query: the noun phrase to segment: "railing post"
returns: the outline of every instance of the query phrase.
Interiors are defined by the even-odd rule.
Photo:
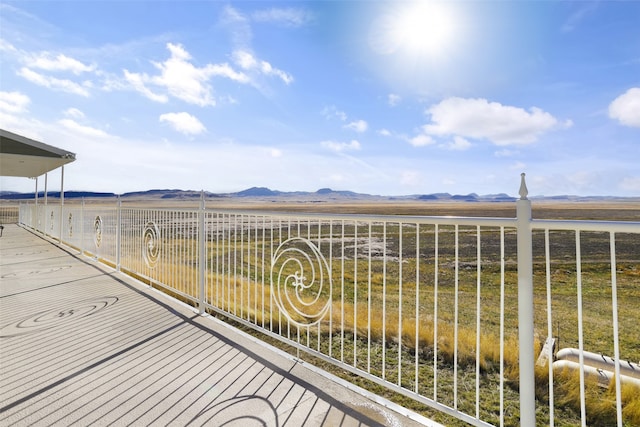
[[[535,366],[534,343],[533,288],[533,267],[531,218],[531,201],[527,198],[528,192],[525,181],[525,174],[521,173],[521,184],[519,192],[520,198],[517,202],[517,253],[518,275],[518,319],[519,341],[519,367],[520,423],[521,427],[532,427],[536,426],[535,407],[535,379],[534,370]]]
[[[121,203],[122,205],[120,194],[117,197],[117,211],[116,234],[116,271],[120,272],[121,268],[121,218],[122,220],[121,211]]]
[[[198,218],[199,222],[198,229],[198,241],[199,245],[198,250],[198,260],[199,276],[198,280],[199,286],[199,293],[198,297],[199,303],[199,313],[204,315],[205,309],[205,278],[206,256],[206,241],[205,218],[205,201],[204,190],[201,191],[200,205],[198,213]]]

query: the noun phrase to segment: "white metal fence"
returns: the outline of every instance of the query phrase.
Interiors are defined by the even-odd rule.
[[[202,201],[200,209],[154,209],[120,206],[20,206],[20,223],[106,262],[198,307],[200,311],[222,315],[357,375],[473,425],[553,425],[559,413],[576,413],[571,422],[598,423],[603,415],[616,426],[636,422],[631,408],[638,395],[623,388],[639,386],[633,380],[640,354],[637,327],[640,322],[640,222],[564,221],[531,220],[531,203],[522,192],[516,218],[483,218],[266,213],[254,211],[209,210]],[[536,361],[546,337],[555,337],[557,346],[578,348],[575,374],[548,363],[536,369]],[[613,357],[609,388],[595,387],[583,354],[589,351]],[[570,401],[571,390],[580,387],[579,399]],[[544,351],[553,362],[557,347]],[[621,374],[621,363],[631,368]],[[610,399],[605,410],[602,400]]]
[[[17,223],[18,219],[19,209],[17,205],[10,205],[0,204],[0,224],[6,224]]]

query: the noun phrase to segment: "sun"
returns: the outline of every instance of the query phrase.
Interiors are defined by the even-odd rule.
[[[370,36],[370,43],[374,51],[384,54],[402,54],[416,58],[436,58],[443,55],[453,44],[459,29],[459,22],[449,3],[424,1],[409,2],[397,2],[398,7],[383,14],[379,19],[374,22]]]

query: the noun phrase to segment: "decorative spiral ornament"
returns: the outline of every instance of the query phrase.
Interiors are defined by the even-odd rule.
[[[311,241],[297,237],[286,240],[278,247],[272,257],[271,266],[271,285],[275,287],[274,298],[278,307],[288,320],[300,326],[308,326],[320,322],[328,312],[331,302],[332,287],[330,271],[327,262],[317,247]]]
[[[102,219],[99,215],[95,217],[94,224],[94,243],[98,249],[101,245],[102,241],[103,227],[103,223]]]
[[[73,214],[71,213],[69,213],[68,218],[68,233],[69,237],[73,237]]]
[[[154,268],[159,260],[160,254],[160,232],[157,226],[154,222],[150,221],[145,226],[143,230],[143,257],[147,266],[150,268]]]

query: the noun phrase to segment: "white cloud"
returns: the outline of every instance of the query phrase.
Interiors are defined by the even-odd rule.
[[[166,88],[171,95],[188,103],[202,106],[215,105],[215,101],[212,96],[212,89],[207,83],[212,74],[205,68],[199,68],[187,61],[192,58],[189,53],[180,45],[175,45],[168,42],[167,47],[171,53],[171,57],[162,63],[153,63],[160,70],[161,74],[152,78],[152,82],[157,85]]]
[[[509,157],[520,154],[518,153],[520,152],[516,150],[502,149],[495,152],[494,151],[494,156],[497,157]]]
[[[640,177],[624,177],[620,183],[620,187],[625,190],[631,192],[640,193]]]
[[[453,140],[446,144],[442,145],[442,149],[443,148],[450,150],[459,151],[464,151],[470,148],[471,147],[471,143],[467,140],[466,139],[456,135]]]
[[[252,38],[252,32],[249,19],[237,10],[229,5],[227,5],[224,9],[220,19],[220,22],[230,30],[231,36],[234,44],[237,46],[245,47],[249,45]]]
[[[359,133],[363,133],[368,129],[368,125],[366,121],[362,120],[357,120],[342,126],[346,129],[349,129]]]
[[[89,137],[93,137],[104,138],[109,136],[107,133],[99,129],[83,125],[82,125],[71,119],[61,119],[58,123],[74,133],[83,135]]]
[[[408,170],[404,171],[401,171],[400,184],[407,186],[415,186],[421,184],[421,173],[416,171]]]
[[[0,91],[0,110],[9,113],[21,113],[27,111],[27,107],[30,102],[30,98],[20,92],[14,91],[10,92]]]
[[[77,75],[82,73],[94,71],[96,67],[95,65],[86,65],[75,59],[62,54],[54,55],[48,52],[44,52],[30,58],[26,58],[27,65],[31,68],[36,68],[48,71],[67,71]]]
[[[504,105],[484,99],[469,99],[452,97],[430,107],[427,112],[431,117],[432,122],[424,126],[424,131],[431,135],[457,135],[469,138],[480,139],[486,139],[499,146],[529,144],[534,142],[544,133],[559,127],[567,127],[572,126],[570,120],[561,125],[557,119],[550,114],[536,107],[532,107],[529,111],[517,107]]]
[[[160,71],[160,75],[150,76],[145,73],[133,73],[123,69],[125,78],[131,87],[153,101],[164,103],[168,101],[166,94],[157,93],[149,89],[148,85],[154,85],[165,90],[172,96],[188,103],[200,106],[211,106],[216,104],[209,81],[214,76],[224,77],[240,83],[249,83],[249,77],[243,73],[235,71],[228,63],[216,64],[208,64],[204,67],[196,67],[190,62],[191,56],[180,44],[167,43],[167,48],[171,54],[170,58],[161,63],[153,62],[154,66]]]
[[[509,166],[510,171],[511,170],[522,171],[526,168],[526,164],[522,162],[518,161]]]
[[[124,72],[125,79],[131,86],[135,90],[139,92],[146,97],[151,100],[157,102],[164,103],[168,102],[168,97],[163,94],[159,94],[155,93],[145,86],[145,81],[150,81],[151,79],[145,74],[132,73],[125,69]]]
[[[260,60],[246,50],[236,50],[233,54],[233,58],[237,65],[246,70],[253,70],[258,71],[268,76],[275,76],[281,79],[285,84],[289,84],[293,82],[293,76],[283,71],[273,67],[269,62]]]
[[[617,120],[623,125],[633,127],[640,127],[640,87],[629,88],[624,94],[619,96],[613,101],[611,103],[608,110],[610,118]]]
[[[184,134],[200,134],[206,131],[205,126],[195,117],[185,112],[181,112],[179,113],[167,113],[160,115],[159,120],[161,122],[166,122],[175,130]]]
[[[393,107],[397,106],[401,101],[401,97],[399,95],[393,94],[389,94],[388,97],[388,104]]]
[[[386,137],[392,136],[392,135],[391,131],[388,130],[383,128],[378,131],[379,134],[383,136],[388,136]]]
[[[65,109],[64,114],[65,116],[73,118],[81,119],[85,117],[84,113],[78,109],[74,108],[70,108],[66,110]]]
[[[561,28],[561,32],[570,32],[574,30],[586,17],[594,12],[598,6],[598,2],[589,2],[584,4],[578,3],[580,8],[569,16]]]
[[[359,150],[361,149],[361,144],[357,140],[353,140],[348,143],[344,143],[332,141],[326,141],[320,142],[322,146],[336,152]]]
[[[425,146],[430,145],[435,143],[434,139],[428,135],[424,134],[420,134],[416,136],[408,139],[408,142],[412,145],[416,147]]]
[[[341,121],[346,121],[347,119],[347,115],[344,111],[339,110],[334,106],[328,106],[330,107],[325,107],[322,112],[322,114],[325,118],[330,119],[336,118]]]
[[[252,18],[257,22],[271,22],[290,27],[300,27],[311,21],[312,17],[310,12],[302,9],[292,8],[270,8],[272,9],[257,11],[252,14]]]
[[[88,97],[89,93],[85,86],[90,86],[86,82],[84,86],[67,79],[60,79],[40,74],[25,67],[23,67],[18,71],[18,75],[35,84],[55,90],[56,90]]]
[[[276,148],[269,148],[268,151],[268,153],[271,157],[276,158],[282,157],[283,153],[284,152],[280,149]]]
[[[3,39],[0,39],[0,51],[6,52],[13,53],[17,52],[17,49],[10,43]]]

